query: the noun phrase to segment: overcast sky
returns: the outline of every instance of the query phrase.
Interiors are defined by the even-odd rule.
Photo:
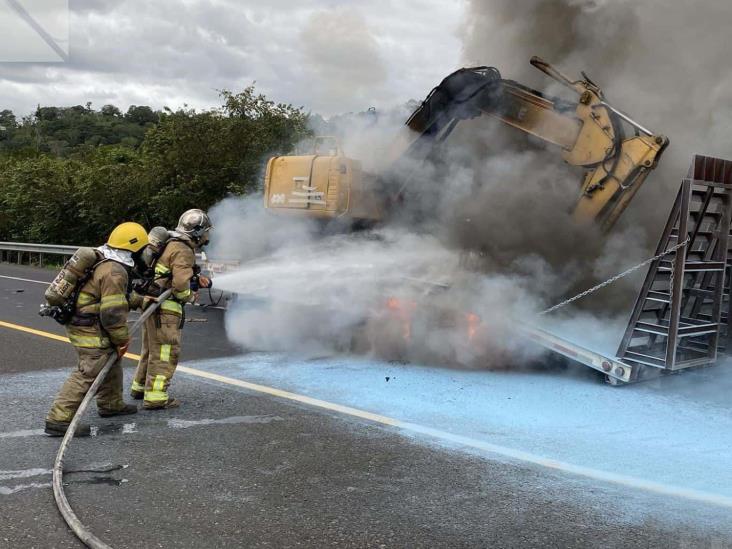
[[[0,62],[0,108],[10,108],[18,114],[28,114],[38,105],[74,105],[91,101],[96,108],[110,102],[124,109],[131,104],[176,108],[185,104],[199,108],[219,105],[217,89],[238,90],[255,81],[257,88],[275,100],[287,102],[327,115],[375,106],[383,108],[412,99],[420,99],[449,72],[461,65],[461,30],[465,8],[463,0],[373,0],[366,2],[342,0],[152,0],[71,0],[68,22],[69,43],[65,43],[62,30],[43,20],[43,0],[0,0],[0,58],[7,58],[11,49],[21,43],[43,50],[45,44],[28,25],[10,6],[14,1],[24,7],[68,54],[68,61],[56,63]]]

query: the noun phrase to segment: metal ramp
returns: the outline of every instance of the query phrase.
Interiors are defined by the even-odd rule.
[[[729,250],[732,213],[732,161],[697,155],[693,159],[688,178],[684,179],[654,255],[665,254],[651,263],[617,353],[618,359],[632,367],[634,381],[644,369],[672,371],[712,364],[716,360],[720,344],[725,345],[728,337],[727,324],[730,318],[729,277],[732,254]]]

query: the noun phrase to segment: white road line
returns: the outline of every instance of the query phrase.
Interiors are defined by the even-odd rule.
[[[30,489],[44,489],[49,488],[53,485],[50,482],[46,483],[33,483],[15,486],[11,488],[0,486],[0,495],[10,495],[22,491]]]
[[[31,477],[44,475],[48,475],[52,474],[52,469],[30,468],[32,469],[18,470],[14,470],[0,471],[0,481],[14,480],[20,478],[27,478]]]
[[[43,429],[33,429],[31,430],[23,430],[8,432],[4,432],[0,433],[0,439],[5,438],[12,438],[33,436],[40,435],[44,435],[45,433]],[[0,480],[2,480],[3,471],[0,471]]]
[[[14,280],[34,283],[47,285],[51,283],[48,281],[41,281],[22,278],[9,276],[1,275],[0,274],[0,278]]]
[[[627,475],[610,472],[556,460],[509,447],[498,445],[468,437],[354,408],[266,386],[232,378],[181,365],[177,371],[285,399],[397,428],[412,433],[421,435],[519,461],[595,480],[607,482],[661,495],[676,497],[732,509],[732,497],[657,482]]]

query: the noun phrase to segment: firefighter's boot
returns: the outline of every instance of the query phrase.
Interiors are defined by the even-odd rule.
[[[71,422],[58,422],[46,419],[44,433],[53,437],[59,437],[64,436]],[[79,423],[74,434],[75,437],[86,437],[91,435],[91,427],[87,424]]]
[[[111,417],[122,415],[128,415],[135,414],[139,411],[136,405],[129,404],[125,404],[122,408],[115,410],[111,410],[99,408],[98,411],[99,416],[106,418]]]
[[[152,405],[146,403],[143,408],[146,410],[159,410],[177,408],[181,405],[181,401],[171,396],[170,395],[165,403]]]

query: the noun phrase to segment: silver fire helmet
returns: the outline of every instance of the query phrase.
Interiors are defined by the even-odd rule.
[[[188,236],[195,242],[199,244],[205,244],[208,240],[208,232],[213,226],[207,214],[203,210],[197,209],[190,209],[183,213],[180,217],[176,231]]]

